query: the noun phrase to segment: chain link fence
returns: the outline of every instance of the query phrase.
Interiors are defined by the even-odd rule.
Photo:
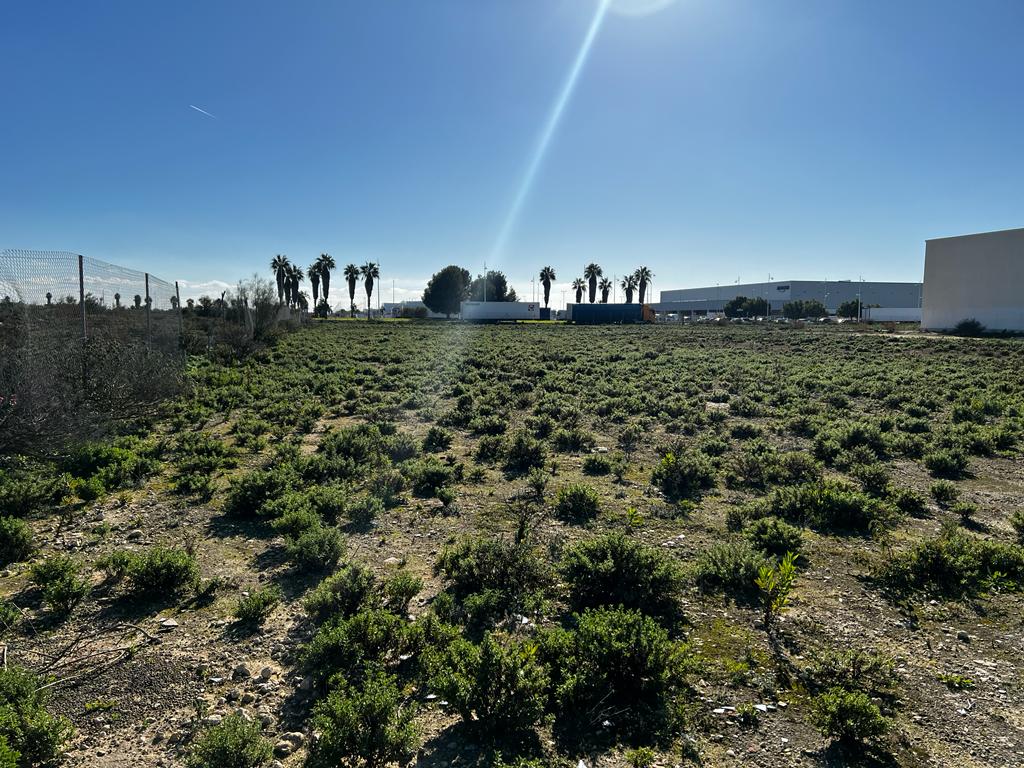
[[[6,249],[0,252],[0,451],[53,447],[64,440],[78,440],[109,427],[111,420],[141,416],[179,388],[186,354],[205,353],[224,358],[240,358],[284,328],[304,318],[305,314],[278,305],[274,285],[257,277],[240,284],[234,293],[182,303],[178,287],[155,276],[73,253]]]

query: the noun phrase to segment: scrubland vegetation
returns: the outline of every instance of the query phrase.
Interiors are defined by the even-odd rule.
[[[0,551],[7,667],[0,671],[0,765],[45,766],[62,752],[79,765],[173,764],[212,766],[424,764],[521,766],[731,764],[753,759],[760,765],[998,765],[1018,763],[1024,748],[1020,610],[1024,576],[1024,471],[1024,350],[1019,341],[960,339],[798,327],[473,327],[444,323],[383,323],[323,320],[240,362],[191,358],[187,394],[166,403],[164,414],[50,457],[6,457],[0,471]]]

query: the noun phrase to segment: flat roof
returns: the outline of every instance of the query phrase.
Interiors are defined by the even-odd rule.
[[[1002,230],[997,230],[957,235],[952,235],[933,238],[927,238],[924,242],[930,242],[940,240],[966,238],[971,237],[1018,232],[1024,232],[1024,227],[1020,228],[1014,228]]]

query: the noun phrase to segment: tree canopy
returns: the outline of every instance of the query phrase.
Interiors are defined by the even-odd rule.
[[[809,300],[797,300],[786,303],[783,307],[783,315],[789,319],[816,318],[827,316],[829,313],[825,306],[819,301],[815,299]]]
[[[470,298],[474,301],[506,301],[513,302],[518,300],[515,290],[509,287],[506,276],[500,271],[488,270],[486,280],[482,275],[473,280],[470,289]],[[485,284],[486,286],[486,297],[485,294]]]
[[[467,270],[456,265],[449,265],[431,277],[422,296],[423,302],[431,311],[444,314],[449,318],[460,311],[461,302],[468,297],[471,277]]]
[[[743,296],[737,296],[724,304],[724,312],[727,317],[750,317],[767,315],[768,310],[767,301],[763,298],[750,298]]]

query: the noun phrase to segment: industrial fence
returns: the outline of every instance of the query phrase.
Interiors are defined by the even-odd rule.
[[[279,306],[273,284],[258,278],[241,283],[234,292],[182,302],[178,286],[146,272],[133,270],[73,253],[5,249],[0,252],[0,453],[14,449],[24,450],[101,429],[112,416],[127,418],[142,413],[176,390],[181,378],[182,362],[187,354],[208,353],[223,358],[241,358],[280,329],[304,319],[305,313]]]

